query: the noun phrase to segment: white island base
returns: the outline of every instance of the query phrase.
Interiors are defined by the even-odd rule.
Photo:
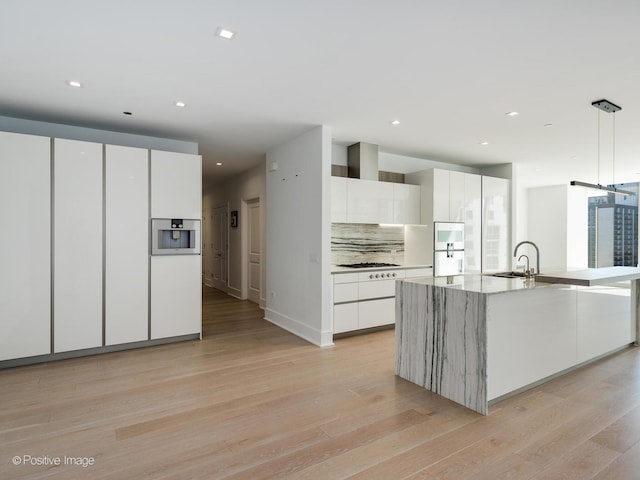
[[[477,275],[467,275],[444,278],[427,278],[398,281],[396,299],[396,374],[482,414],[487,415],[489,404],[547,380],[585,363],[627,347],[638,339],[638,301],[640,269],[624,267],[600,270],[598,279],[584,283],[584,270],[579,285],[570,285],[567,275],[558,274],[562,284],[555,284]]]

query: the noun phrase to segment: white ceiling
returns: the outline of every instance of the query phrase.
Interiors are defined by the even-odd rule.
[[[640,169],[640,4],[637,0],[438,1],[420,0],[246,0],[108,0],[0,0],[0,114],[199,142],[208,182],[220,181],[259,162],[266,151],[313,126],[331,125],[335,142],[345,145],[359,141],[378,143],[383,151],[474,166],[513,162],[529,184],[562,183],[570,179],[597,182],[597,110],[589,104],[603,97],[624,107],[616,116],[616,181],[638,181]],[[612,114],[601,114],[601,183],[612,182]],[[230,42],[213,35],[220,25],[238,32]],[[64,83],[75,78],[85,85],[77,90]],[[182,110],[173,105],[177,99],[187,102]],[[504,113],[516,110],[521,114],[510,118]],[[392,119],[400,119],[400,126],[389,125]]]

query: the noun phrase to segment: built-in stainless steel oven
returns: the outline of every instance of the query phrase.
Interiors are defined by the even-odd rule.
[[[196,219],[156,219],[151,220],[151,255],[199,255],[201,250],[201,240],[200,220]]]
[[[433,272],[434,276],[447,276],[458,275],[464,273],[464,223],[452,222],[434,222],[434,249]]]

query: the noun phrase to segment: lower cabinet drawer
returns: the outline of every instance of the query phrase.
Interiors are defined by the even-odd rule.
[[[333,333],[340,333],[359,329],[358,328],[358,303],[354,302],[355,303],[349,303],[333,306],[333,320],[334,324],[333,329]]]
[[[358,301],[358,283],[345,283],[343,284],[338,284],[334,285],[334,295],[333,302],[337,303],[353,301]]]
[[[365,301],[358,302],[358,328],[362,329],[367,328],[384,325],[395,324],[395,298]]]
[[[361,300],[371,298],[390,296],[395,296],[395,292],[396,280],[384,280],[380,281],[360,282],[358,298]]]

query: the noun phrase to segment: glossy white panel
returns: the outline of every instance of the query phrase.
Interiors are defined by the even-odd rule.
[[[606,287],[577,287],[577,316],[578,320],[577,329],[578,362],[582,362],[630,344],[634,339],[632,333],[632,320],[630,308],[630,288]]]
[[[184,255],[180,256],[151,256],[151,338],[156,339],[190,334],[201,333],[201,257],[197,255]]]
[[[56,139],[54,143],[54,353],[101,346],[102,342],[102,203],[102,144]]]
[[[339,177],[331,176],[331,220],[334,223],[347,223],[347,177]]]
[[[385,325],[394,324],[395,322],[395,298],[391,298],[387,299],[375,300],[360,302],[358,304],[358,328],[362,329]]]
[[[358,273],[342,273],[338,274],[333,275],[333,283],[336,284],[343,283],[358,282]]]
[[[338,284],[334,285],[334,292],[333,299],[334,303],[356,301],[358,300],[358,283],[345,283],[343,284]]]
[[[144,149],[106,145],[106,220],[105,323],[105,344],[110,345],[148,340],[148,293],[149,276],[148,265],[149,259],[148,207],[148,151]]]
[[[202,191],[201,156],[195,155],[157,151],[151,151],[151,218],[167,218],[200,219],[202,211]]]
[[[434,169],[432,186],[433,192],[433,206],[432,217],[429,223],[436,221],[450,221],[450,204],[449,200],[450,196],[449,182],[450,178],[450,172],[446,170]]]
[[[333,333],[341,333],[358,329],[358,303],[346,303],[348,304],[335,305],[333,308]]]
[[[394,217],[392,223],[399,224],[409,224],[414,225],[420,223],[420,187],[415,185],[393,183],[394,195]]]
[[[577,357],[576,340],[576,294],[575,287],[561,286],[549,286],[544,288],[534,289],[500,295],[487,295],[487,360],[488,400],[493,399],[539,380],[575,365]]]
[[[0,250],[0,337],[0,360],[25,357],[50,353],[51,302],[50,259],[50,138],[0,132],[0,199],[3,227],[10,236],[4,238]]]
[[[510,209],[509,180],[483,176],[482,181],[482,272],[497,272],[510,270],[511,261],[510,228],[509,215]]]
[[[347,187],[347,222],[352,223],[394,223],[393,212],[394,201],[393,184],[388,182],[382,182],[366,180],[353,179],[349,179]]]
[[[465,222],[465,180],[466,174],[462,172],[452,171],[449,174],[449,221],[456,222]]]
[[[472,174],[464,174],[465,181],[464,185],[465,197],[464,216],[463,220],[465,224],[465,272],[470,273],[481,273],[482,249],[482,189],[481,176]]]
[[[391,279],[389,280],[384,280],[365,282],[359,282],[359,290],[358,297],[360,300],[372,298],[391,296],[395,296],[395,284],[396,280]]]

